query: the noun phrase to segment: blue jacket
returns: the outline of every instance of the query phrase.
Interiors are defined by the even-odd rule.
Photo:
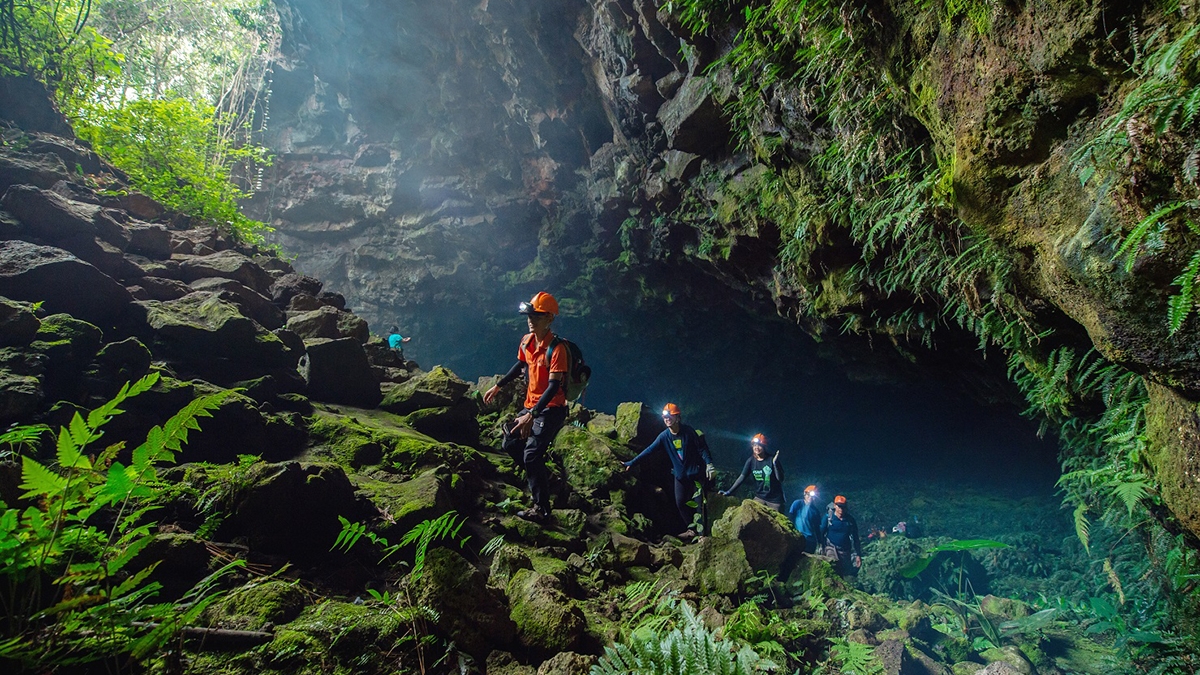
[[[860,557],[863,555],[856,520],[847,512],[843,510],[844,518],[839,518],[830,510],[821,523],[821,531],[822,539],[828,544],[845,551],[851,551]]]
[[[672,464],[672,474],[677,480],[698,479],[704,477],[706,465],[713,463],[703,433],[685,424],[680,424],[680,435],[672,434],[669,428],[664,430],[659,436],[638,455],[623,465],[631,466],[639,462],[658,449],[666,452]]]
[[[805,504],[803,500],[794,500],[789,510],[789,514],[793,516],[796,528],[806,537],[815,541],[821,529],[821,514],[818,508],[812,503]]]

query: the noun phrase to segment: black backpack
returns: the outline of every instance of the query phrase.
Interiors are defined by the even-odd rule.
[[[567,372],[564,384],[565,397],[569,401],[576,401],[582,399],[590,380],[592,370],[584,361],[582,351],[574,342],[556,335],[552,340],[547,352],[548,356],[552,355],[555,348],[560,343],[566,346],[569,355]]]

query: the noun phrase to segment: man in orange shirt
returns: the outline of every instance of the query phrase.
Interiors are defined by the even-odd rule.
[[[541,523],[549,518],[551,509],[548,485],[548,473],[545,462],[546,451],[563,425],[567,414],[564,386],[570,356],[566,344],[558,343],[551,354],[546,353],[554,338],[550,328],[559,310],[557,300],[549,293],[539,292],[529,302],[520,304],[519,313],[526,315],[529,332],[520,343],[517,362],[498,383],[484,393],[484,402],[490,404],[502,387],[515,379],[524,371],[528,378],[527,391],[522,410],[511,424],[506,425],[504,449],[524,464],[529,488],[534,504],[530,509],[519,511],[517,516]]]

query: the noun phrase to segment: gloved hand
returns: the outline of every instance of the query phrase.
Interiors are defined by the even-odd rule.
[[[706,465],[706,478],[710,480],[714,477],[715,473],[715,465],[711,463]]]

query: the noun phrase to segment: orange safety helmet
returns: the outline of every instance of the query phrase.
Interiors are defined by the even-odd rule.
[[[754,435],[751,440],[752,444],[756,444],[766,446],[766,440],[763,434],[759,433]]]
[[[813,494],[817,492],[817,485],[808,485],[804,490],[804,494]]]
[[[524,302],[520,303],[518,311],[520,314],[543,313],[555,315],[559,314],[559,306],[557,301],[551,294],[544,292],[537,292],[529,302]]]
[[[673,403],[667,403],[664,407],[662,411],[662,416],[680,416],[681,412],[680,407]]]
[[[843,506],[846,505],[847,501],[846,497],[842,495],[835,495],[833,502],[834,504]]]

